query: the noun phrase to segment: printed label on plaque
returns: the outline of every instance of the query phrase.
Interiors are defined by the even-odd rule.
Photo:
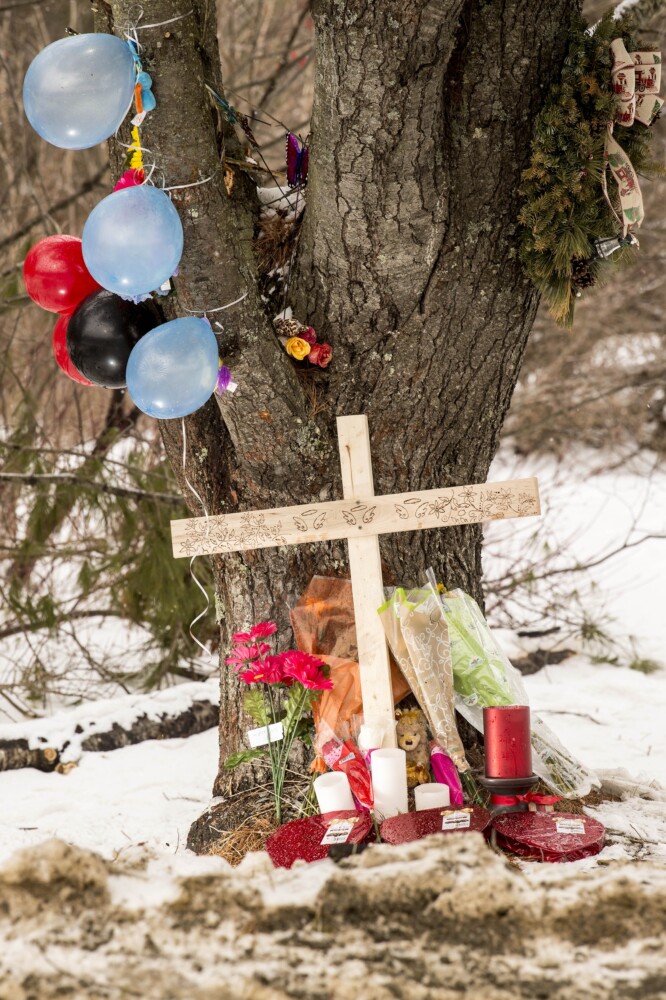
[[[471,812],[465,809],[442,813],[442,830],[446,830],[465,829],[470,827],[471,819]]]
[[[353,822],[346,820],[331,823],[321,842],[322,845],[339,844],[347,842],[352,830],[354,826]]]
[[[585,825],[583,819],[560,819],[556,821],[556,830],[558,833],[571,834],[585,834]]]
[[[247,731],[247,736],[250,747],[255,748],[266,745],[270,742],[275,742],[283,739],[283,724],[281,721],[266,727],[261,727]]]

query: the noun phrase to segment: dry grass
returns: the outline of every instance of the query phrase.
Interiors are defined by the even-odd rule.
[[[254,243],[260,273],[267,276],[276,269],[282,270],[290,264],[298,235],[300,223],[294,220],[293,214],[288,214],[281,210],[276,211],[264,209],[261,215],[259,233]]]
[[[264,850],[267,838],[279,827],[272,812],[263,812],[249,817],[235,829],[224,834],[221,839],[211,844],[205,853],[211,855],[222,857],[233,866],[238,865],[249,852]]]

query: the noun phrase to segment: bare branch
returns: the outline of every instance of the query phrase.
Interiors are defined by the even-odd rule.
[[[114,496],[139,500],[144,499],[156,500],[179,505],[183,504],[181,495],[164,493],[121,487],[80,477],[72,473],[53,473],[47,474],[0,472],[0,481],[18,481],[31,486],[36,486],[47,483],[66,484],[76,485]]]
[[[42,223],[51,215],[68,207],[77,201],[82,196],[89,193],[99,185],[102,179],[108,171],[108,164],[104,164],[92,177],[83,182],[81,186],[74,192],[46,209],[42,214],[33,217],[12,233],[0,241],[0,251],[25,236],[34,228]]]
[[[52,630],[75,619],[104,618],[116,618],[125,619],[126,615],[118,611],[111,609],[94,610],[73,610],[52,622],[48,624],[28,622],[21,624],[10,626],[0,631],[0,641],[15,635],[44,630]]]

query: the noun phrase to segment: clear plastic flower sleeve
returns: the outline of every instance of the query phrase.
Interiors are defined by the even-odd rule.
[[[499,646],[475,601],[461,590],[455,590],[440,596],[449,634],[457,710],[479,731],[483,733],[483,707],[529,703],[520,673],[514,668]],[[599,784],[597,777],[566,750],[557,737],[536,713],[531,713],[531,736],[534,771],[554,793],[565,798],[583,797],[595,786]]]
[[[454,685],[447,627],[439,600],[430,589],[407,592],[397,587],[379,611],[390,648],[413,693],[427,718],[432,734],[450,756],[459,772],[464,772],[469,770],[455,720]]]

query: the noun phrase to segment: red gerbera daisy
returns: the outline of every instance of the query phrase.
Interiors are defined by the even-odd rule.
[[[277,626],[275,622],[269,621],[265,622],[261,622],[255,625],[247,632],[241,632],[235,633],[232,637],[232,642],[235,644],[253,642],[259,639],[267,639],[277,631]]]
[[[247,646],[242,645],[235,647],[229,657],[227,657],[225,662],[230,665],[235,665],[238,667],[251,661],[257,660],[261,656],[263,656],[270,651],[270,646],[265,643],[261,643]]]
[[[285,676],[283,655],[265,657],[264,662],[253,662],[249,668],[238,674],[245,683],[257,683],[276,684],[283,683],[289,686],[293,683],[291,678]]]
[[[327,667],[321,660],[314,656],[300,651],[291,651],[284,654],[284,674],[307,688],[318,690],[333,689],[333,683],[326,675]]]

